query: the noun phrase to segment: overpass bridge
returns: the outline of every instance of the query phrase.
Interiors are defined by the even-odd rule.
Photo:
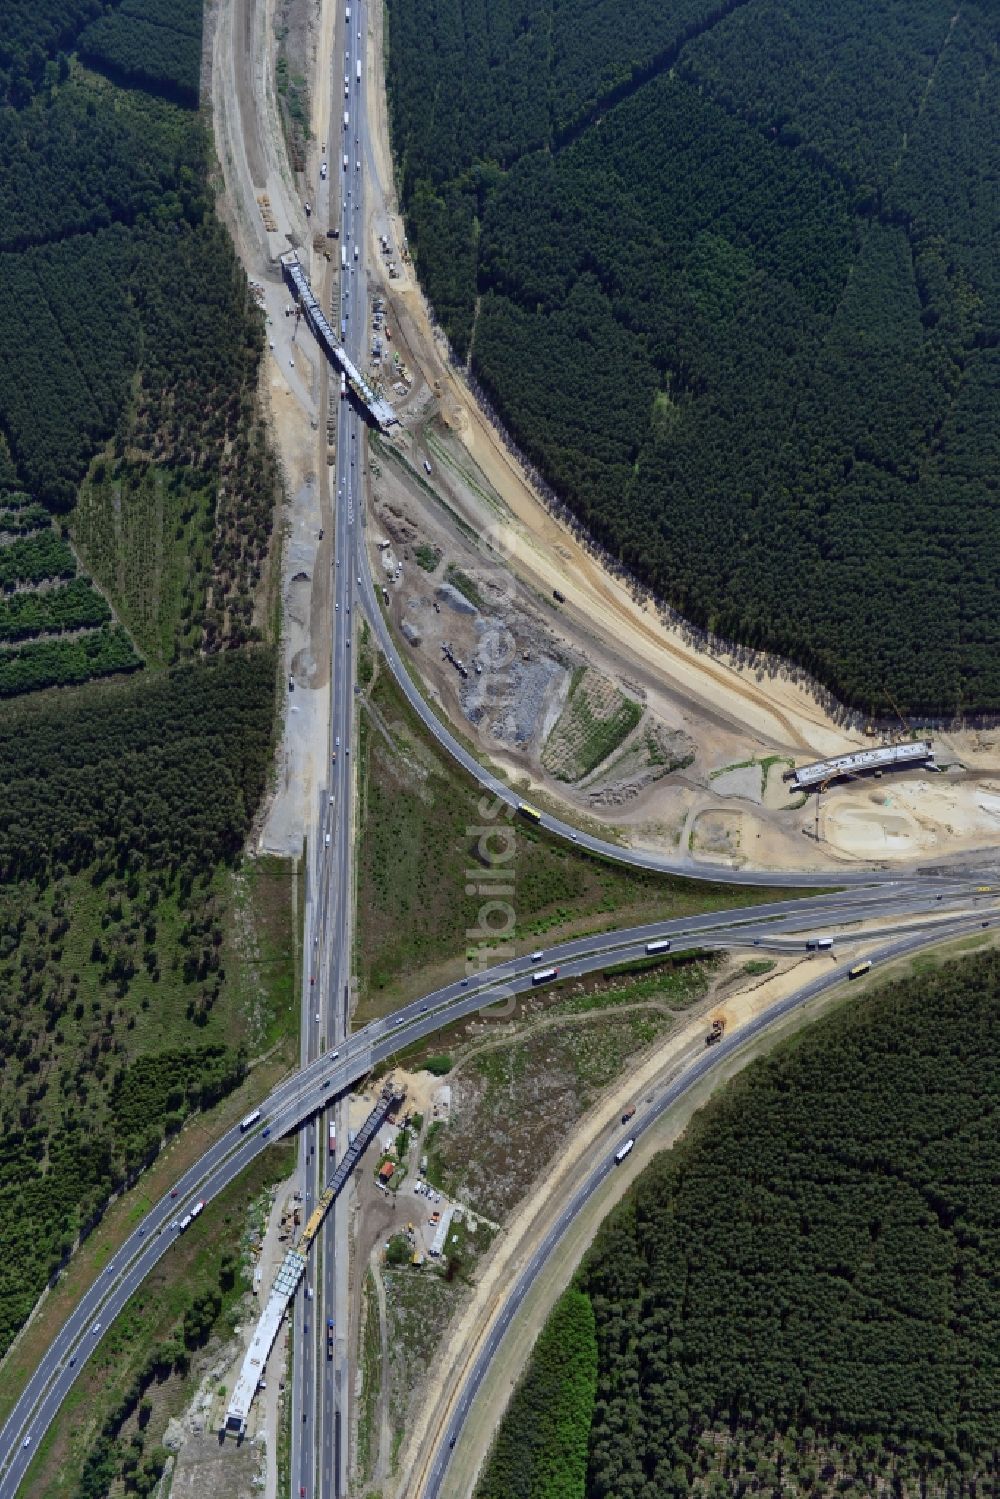
[[[225,1430],[243,1436],[250,1409],[284,1316],[306,1269],[308,1253],[329,1210],[346,1184],[353,1170],[387,1116],[397,1108],[403,1097],[390,1080],[384,1088],[375,1106],[352,1141],[309,1217],[297,1244],[288,1250],[277,1272],[243,1362],[226,1415]]]
[[[299,303],[314,334],[331,361],[342,372],[355,395],[381,430],[388,431],[398,420],[392,406],[374,390],[351,359],[344,345],[337,337],[314,294],[296,251],[292,250],[280,256],[283,275]]]
[[[822,790],[833,780],[858,777],[870,772],[878,774],[886,770],[926,764],[933,768],[933,742],[929,740],[918,740],[856,751],[799,767],[784,774],[783,779],[794,781],[796,789],[809,790],[818,787]]]

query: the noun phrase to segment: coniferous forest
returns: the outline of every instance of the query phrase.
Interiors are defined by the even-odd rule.
[[[281,1038],[270,996],[286,977],[283,957],[257,983],[249,1006],[233,907],[253,889],[242,851],[266,786],[274,740],[276,670],[268,580],[279,483],[255,400],[264,328],[229,240],[215,215],[207,127],[198,110],[203,8],[199,0],[14,0],[0,8],[0,819],[0,1309],[0,1355],[6,1352],[49,1280],[99,1222],[111,1196],[133,1181],[194,1110],[211,1106],[240,1084],[255,1053]],[[104,1440],[102,1494],[138,1460]],[[278,876],[274,931],[286,929]]]
[[[528,458],[600,544],[700,628],[793,658],[844,699],[866,709],[925,713],[1000,709],[1000,509],[997,492],[1000,415],[1000,98],[997,9],[981,0],[956,8],[945,0],[684,0],[575,3],[537,0],[520,9],[485,1],[388,0],[390,117],[403,201],[419,273],[446,333]]]
[[[996,1124],[1000,1093],[1000,956],[991,951],[888,985],[836,1011],[746,1070],[698,1114],[678,1146],[656,1157],[604,1224],[565,1299],[551,1316],[499,1433],[476,1499],[570,1499],[734,1499],[743,1495],[918,1499],[980,1499],[993,1494],[1000,1463],[1000,1358],[995,1337],[1000,1314],[1000,1152]],[[586,1472],[568,1488],[552,1473],[555,1454],[577,1452],[587,1446]],[[585,1378],[596,1343],[596,1388]]]

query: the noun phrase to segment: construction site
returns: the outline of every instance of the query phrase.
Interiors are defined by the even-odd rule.
[[[370,452],[371,563],[410,663],[459,729],[535,791],[636,844],[744,866],[810,868],[834,862],[899,861],[978,847],[1000,828],[1000,731],[934,728],[936,775],[899,762],[874,785],[835,779],[824,787],[820,812],[800,804],[804,788],[780,779],[786,770],[913,737],[909,722],[886,736],[836,707],[801,673],[785,664],[710,645],[605,564],[584,537],[550,512],[530,477],[447,356],[413,272],[394,192],[381,64],[381,12],[373,11],[368,92],[372,151],[366,197],[372,362],[357,375],[400,419]],[[214,37],[214,116],[230,222],[269,319],[269,404],[291,496],[285,563],[287,667],[298,688],[283,747],[281,784],[264,837],[265,847],[288,848],[316,791],[323,770],[321,702],[329,670],[325,620],[329,567],[322,544],[328,454],[315,440],[329,413],[320,407],[322,353],[314,335],[286,313],[281,257],[295,258],[311,288],[343,270],[347,250],[314,230],[303,205],[326,157],[328,90],[315,86],[314,144],[303,171],[291,171],[273,98],[274,38],[243,17],[251,47],[235,47],[234,16],[225,6]],[[288,47],[296,40],[307,78],[327,75],[334,9],[324,4],[316,18],[291,0],[282,8]],[[485,649],[502,629],[512,659],[503,681]],[[502,712],[491,711],[486,689],[507,701]],[[455,572],[472,581],[474,592],[454,585]]]
[[[365,162],[368,364],[347,369],[333,307],[353,251],[318,230],[311,206],[331,160],[329,89],[335,6],[228,0],[220,8],[213,40],[213,117],[229,222],[268,319],[267,405],[288,494],[283,582],[285,673],[290,684],[277,784],[261,849],[295,853],[326,783],[330,641],[335,403],[351,391],[375,417],[367,448],[364,515],[370,571],[403,658],[447,723],[535,804],[633,846],[741,868],[827,869],[961,855],[993,840],[1000,825],[1000,731],[896,723],[880,731],[837,707],[795,668],[703,640],[617,571],[550,505],[449,356],[415,276],[394,191],[382,66],[382,11],[369,15],[367,90],[371,155]],[[417,1072],[407,1104],[421,1125],[375,1127],[378,1148],[353,1178],[354,1252],[347,1345],[357,1354],[353,1447],[367,1485],[389,1480],[405,1425],[404,1459],[417,1465],[432,1432],[438,1387],[511,1275],[512,1264],[580,1163],[576,1148],[543,1180],[525,1179],[505,1221],[467,1194],[435,1184],[435,1141],[477,1101],[459,1074],[445,1116],[438,1083]],[[798,963],[752,978],[734,965],[706,1001],[647,1053],[635,1042],[635,1079],[609,1084],[581,1125],[581,1148],[647,1088],[793,988]],[[316,1205],[297,1242],[282,1247],[275,1280],[261,1281],[261,1319],[246,1349],[225,1417],[231,1432],[274,1428],[280,1417],[271,1403],[250,1417],[268,1362],[285,1358],[289,1303],[301,1282]],[[309,82],[314,114],[301,165],[290,166],[274,92],[277,12]],[[395,1341],[408,1352],[408,1367],[366,1361],[366,1340],[387,1350]],[[449,1250],[476,1272],[468,1287],[448,1279]],[[404,1493],[414,1466],[398,1476],[395,1492]],[[403,1161],[400,1134],[415,1156]]]

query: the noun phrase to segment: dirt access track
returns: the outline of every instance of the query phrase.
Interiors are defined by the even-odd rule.
[[[430,1386],[419,1415],[400,1455],[399,1480],[390,1492],[398,1499],[423,1494],[434,1450],[452,1419],[459,1385],[489,1333],[511,1287],[578,1186],[582,1173],[597,1153],[612,1151],[628,1132],[620,1127],[623,1110],[648,1103],[702,1055],[710,1016],[724,1019],[729,1037],[801,986],[817,965],[814,959],[783,960],[772,976],[739,980],[731,962],[710,995],[617,1081],[580,1121],[566,1149],[530,1190],[504,1226],[479,1273],[472,1296],[450,1326],[434,1362],[439,1375]],[[552,1306],[566,1286],[605,1216],[657,1152],[670,1146],[682,1134],[694,1112],[771,1040],[765,1037],[750,1050],[735,1054],[681,1099],[643,1135],[625,1165],[610,1178],[573,1223],[544,1267],[499,1349],[475,1404],[475,1419],[466,1422],[442,1489],[442,1499],[464,1499],[474,1491],[476,1478],[511,1393]],[[828,993],[778,1027],[784,1036],[835,1002]],[[837,986],[837,1003],[843,1000],[845,991]]]
[[[397,256],[398,275],[389,280],[378,252],[379,235],[401,247],[405,231],[394,189],[383,66],[383,8],[373,5],[367,96],[370,124],[368,204],[372,275],[383,278],[377,292],[387,303],[396,346],[415,375],[411,393],[398,407],[409,431],[396,441],[419,471],[425,430],[439,423],[462,449],[484,482],[449,487],[446,502],[480,539],[491,563],[498,557],[535,599],[550,600],[556,588],[566,599],[559,611],[558,629],[585,658],[598,661],[619,681],[641,681],[651,707],[677,711],[701,751],[702,774],[715,775],[728,763],[779,755],[801,762],[872,743],[861,733],[844,729],[803,675],[779,662],[749,664],[711,653],[688,640],[652,599],[611,574],[570,528],[548,511],[525,470],[473,396],[462,371],[453,364],[408,260]],[[940,760],[956,765],[955,775],[925,778],[907,793],[908,808],[900,813],[892,781],[829,787],[814,825],[812,805],[798,817],[765,815],[753,802],[729,801],[712,813],[723,827],[720,843],[742,844],[758,867],[806,868],[832,864],[926,860],[990,846],[1000,832],[1000,788],[988,779],[1000,772],[1000,734],[966,731],[934,734]],[[651,826],[678,820],[667,794],[644,829],[614,821],[627,841],[662,844],[663,836]],[[435,694],[464,736],[477,737],[447,697]],[[412,511],[430,518],[427,496],[411,487]],[[543,789],[558,799],[561,789],[549,779]]]
[[[397,256],[398,274],[390,280],[377,242],[381,233],[401,247],[404,229],[395,198],[383,73],[383,10],[375,3],[370,9],[367,88],[369,147],[365,159],[369,290],[386,300],[395,346],[415,375],[411,391],[397,406],[405,427],[391,445],[412,457],[428,424],[438,424],[467,456],[484,483],[465,487],[462,518],[532,595],[550,601],[555,588],[565,597],[558,623],[569,643],[590,660],[599,655],[645,685],[681,705],[708,776],[728,763],[777,754],[804,761],[871,742],[839,724],[807,682],[781,663],[751,664],[713,654],[687,639],[652,599],[610,573],[566,524],[549,513],[519,462],[478,404],[449,355],[406,257]],[[292,850],[308,819],[325,765],[326,634],[321,582],[326,570],[312,545],[328,518],[315,427],[319,414],[318,353],[308,332],[290,333],[276,257],[295,244],[315,279],[321,269],[309,247],[309,226],[285,150],[274,86],[275,0],[218,0],[213,48],[212,93],[216,145],[227,188],[222,205],[251,278],[262,284],[272,347],[263,379],[292,508],[284,578],[287,665],[298,689],[287,713],[282,775],[264,842]],[[744,849],[737,861],[764,867],[808,867],[839,862],[908,862],[983,847],[1000,833],[1000,785],[962,785],[950,777],[928,777],[911,811],[855,786],[829,788],[814,828],[767,818],[751,805],[696,803],[708,817],[677,835],[693,849],[706,832],[706,856],[726,858],[726,845]],[[334,0],[320,0],[310,12],[313,145],[306,177],[311,181],[328,125],[330,52],[336,18]],[[935,735],[943,756],[982,778],[1000,773],[1000,735]],[[652,819],[647,829],[621,828],[628,841],[666,847],[665,830]],[[550,796],[561,797],[559,784],[544,785]],[[461,734],[469,735],[469,723],[455,719]]]

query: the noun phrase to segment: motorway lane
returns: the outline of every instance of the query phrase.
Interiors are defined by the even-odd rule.
[[[34,1434],[29,1450],[18,1447],[14,1466],[0,1482],[0,1496],[12,1495],[42,1428],[48,1424],[92,1344],[88,1330],[99,1308],[103,1328],[168,1246],[171,1236],[165,1226],[188,1202],[197,1187],[212,1196],[263,1148],[258,1135],[241,1142],[232,1130],[182,1177],[177,1200],[163,1199],[113,1260],[115,1265],[129,1265],[128,1274],[103,1277],[89,1289],[55,1340],[0,1434],[0,1454],[11,1451],[13,1438],[23,1439],[24,1419],[53,1375],[57,1380],[31,1427]],[[413,708],[445,749],[486,788],[512,807],[519,801],[507,785],[493,778],[444,728],[417,690],[395,647],[374,592],[365,549],[358,545],[363,431],[352,402],[344,400],[338,427],[337,557],[341,560],[336,598],[342,605],[335,618],[335,647],[331,679],[337,720],[350,732],[353,677],[344,623],[356,576],[374,632]],[[363,56],[356,33],[367,34],[363,7],[348,32],[351,122],[346,173],[336,146],[341,115],[333,111],[328,159],[330,176],[337,170],[347,179],[341,240],[348,252],[346,295],[339,301],[347,323],[351,351],[363,365],[368,318],[364,278],[365,240],[361,177],[352,163],[365,159],[357,139],[363,104],[354,80],[357,58]],[[587,849],[636,867],[667,870],[697,879],[747,884],[810,887],[824,884],[905,886],[930,883],[926,876],[914,881],[890,872],[833,871],[817,874],[742,871],[699,866],[605,844],[545,814],[541,825]],[[413,1027],[423,1035],[480,1004],[481,979],[466,994],[455,984],[387,1021],[378,1022],[374,1030],[398,1027],[401,1018],[419,1016],[423,1004],[454,1006]],[[342,770],[333,789],[336,802],[326,829],[339,834],[336,864],[349,870],[350,796],[348,741],[343,741]],[[277,1125],[276,1112],[299,1091],[315,1108],[317,1095],[329,1096],[336,1072],[324,1088],[316,1076],[323,1060],[277,1089],[264,1106]],[[340,880],[334,918],[323,923],[325,947],[346,930],[343,915],[350,883]],[[328,1003],[336,1007],[344,990],[340,978],[350,960],[344,943],[336,942],[339,975],[333,983],[334,961],[323,969],[332,973]],[[72,1369],[67,1362],[71,1352],[82,1341],[81,1355]],[[318,1153],[306,1158],[315,1162],[324,1158],[321,1134]],[[689,930],[698,930],[696,918],[682,924]],[[314,1125],[310,1148],[317,1151],[317,1131]],[[746,910],[735,915],[745,922],[754,919]],[[394,1035],[390,1052],[405,1043]],[[353,246],[358,245],[359,261],[354,263]],[[665,930],[670,924],[657,923],[655,930]],[[362,1049],[369,1043],[358,1036]]]
[[[612,961],[621,962],[644,955],[646,942],[658,936],[672,936],[679,952],[687,933],[687,946],[788,948],[781,938],[828,929],[831,922],[871,918],[890,911],[897,917],[936,913],[939,903],[918,887],[903,888],[891,899],[886,892],[848,892],[842,896],[770,903],[766,906],[650,924],[630,931],[573,940],[547,952],[544,963],[557,963],[564,978],[580,975]],[[343,1049],[339,1066],[331,1068],[328,1057],[306,1068],[273,1094],[262,1109],[275,1134],[357,1078],[372,1062],[482,1006],[498,988],[521,992],[530,987],[530,974],[536,965],[524,957],[492,970],[467,988],[460,982],[453,983],[360,1031]],[[236,1146],[237,1171],[247,1157],[247,1145],[233,1129],[181,1180],[178,1200],[165,1199],[153,1209],[143,1226],[147,1234],[172,1216],[179,1216],[187,1198],[204,1191],[204,1176]],[[71,1332],[90,1321],[102,1294],[104,1281],[98,1281],[81,1304]],[[137,1230],[115,1259],[123,1265],[144,1242]],[[369,1049],[372,1039],[381,1033],[384,1037],[375,1050]],[[872,933],[840,941],[871,941]],[[967,894],[973,905],[984,903],[972,890]],[[6,1427],[2,1437],[9,1442],[14,1433]],[[317,1095],[321,1073],[327,1076]],[[219,1188],[217,1182],[211,1184],[210,1196]],[[316,1149],[315,1126],[311,1139]]]
[[[881,881],[894,882],[901,877],[898,871],[879,869],[832,868],[824,871],[785,871],[734,869],[611,844],[544,812],[538,825],[586,850],[631,867],[664,872],[707,882],[795,888],[815,888],[832,885],[862,885]],[[510,807],[517,807],[526,799],[482,766],[441,721],[421,693],[400,654],[377,596],[366,556],[362,574],[362,597],[367,615],[396,680],[412,708],[441,747],[484,788]],[[967,857],[981,860],[994,857],[986,850]],[[981,877],[984,882],[994,877],[989,867]],[[922,877],[936,877],[938,870],[922,872]]]
[[[352,645],[354,593],[362,503],[363,422],[351,399],[338,401],[336,474],[333,639],[331,685],[331,769],[330,846],[324,849],[329,868],[328,911],[329,948],[324,954],[321,1006],[327,1034],[336,1046],[347,1034],[352,940],[352,764],[356,641]],[[336,297],[331,298],[331,317],[357,367],[364,368],[367,321],[367,296],[363,276],[365,242],[362,174],[354,165],[361,159],[362,86],[357,77],[359,61],[363,72],[364,9],[359,4],[344,23],[342,44],[335,47],[331,93],[331,136],[327,155],[339,184],[339,247]],[[347,1429],[346,1398],[351,1383],[343,1377],[344,1339],[338,1338],[333,1359],[327,1359],[325,1328],[329,1317],[338,1323],[338,1265],[346,1287],[345,1243],[338,1257],[338,1223],[343,1211],[339,1206],[325,1221],[317,1249],[316,1299],[312,1309],[312,1342],[303,1368],[297,1357],[294,1375],[301,1391],[302,1407],[313,1418],[308,1440],[312,1451],[301,1453],[297,1466],[300,1488],[333,1499],[342,1492],[340,1479],[346,1476],[346,1458],[337,1436]],[[323,1117],[315,1186],[318,1193],[329,1173],[328,1128],[334,1109]],[[346,1109],[340,1121],[340,1153],[346,1147]],[[340,123],[346,110],[349,123],[345,131]]]
[[[637,1140],[691,1088],[727,1058],[819,994],[845,980],[844,970],[822,974],[703,1054],[686,1071],[665,1087],[659,1097],[631,1122],[628,1131],[612,1130],[588,1175],[548,1229],[525,1268],[520,1272],[484,1342],[451,1401],[450,1414],[438,1432],[426,1486],[413,1492],[422,1499],[464,1499],[453,1487],[445,1487],[448,1465],[492,1360],[538,1275],[575,1218],[616,1169],[615,1152],[628,1136]],[[925,934],[893,942],[871,954],[872,964],[883,963],[939,939]],[[975,919],[967,917],[953,923],[954,933],[968,928]]]
[[[42,1431],[49,1425],[84,1358],[71,1370],[67,1358],[78,1348],[85,1357],[94,1346],[88,1330],[95,1318],[106,1328],[136,1286],[169,1247],[174,1235],[165,1227],[199,1197],[211,1199],[268,1145],[261,1132],[266,1126],[272,1138],[292,1130],[367,1073],[372,1066],[419,1039],[505,995],[531,990],[532,961],[524,957],[492,970],[467,985],[455,982],[356,1033],[342,1044],[337,1060],[326,1054],[277,1088],[261,1106],[262,1119],[256,1131],[241,1138],[238,1127],[230,1130],[178,1182],[178,1198],[162,1198],[113,1259],[114,1273],[93,1283],[58,1334],[0,1434],[0,1462],[14,1460],[0,1481],[0,1499],[11,1499]],[[897,891],[850,892],[693,917],[573,941],[547,951],[545,963],[559,966],[562,978],[581,976],[606,965],[644,956],[646,940],[670,934],[677,952],[693,947],[782,949],[799,933],[815,934],[864,913],[894,920],[913,915],[935,921],[943,907],[915,881]],[[993,901],[969,885],[957,886],[973,909],[960,919],[963,928],[979,926]],[[871,943],[871,934],[857,933],[837,936],[838,946]],[[59,1376],[36,1414],[31,1411],[51,1380]],[[938,940],[947,933],[940,925],[934,934],[923,933],[921,941]],[[20,1449],[27,1421],[32,1437],[30,1450]]]

